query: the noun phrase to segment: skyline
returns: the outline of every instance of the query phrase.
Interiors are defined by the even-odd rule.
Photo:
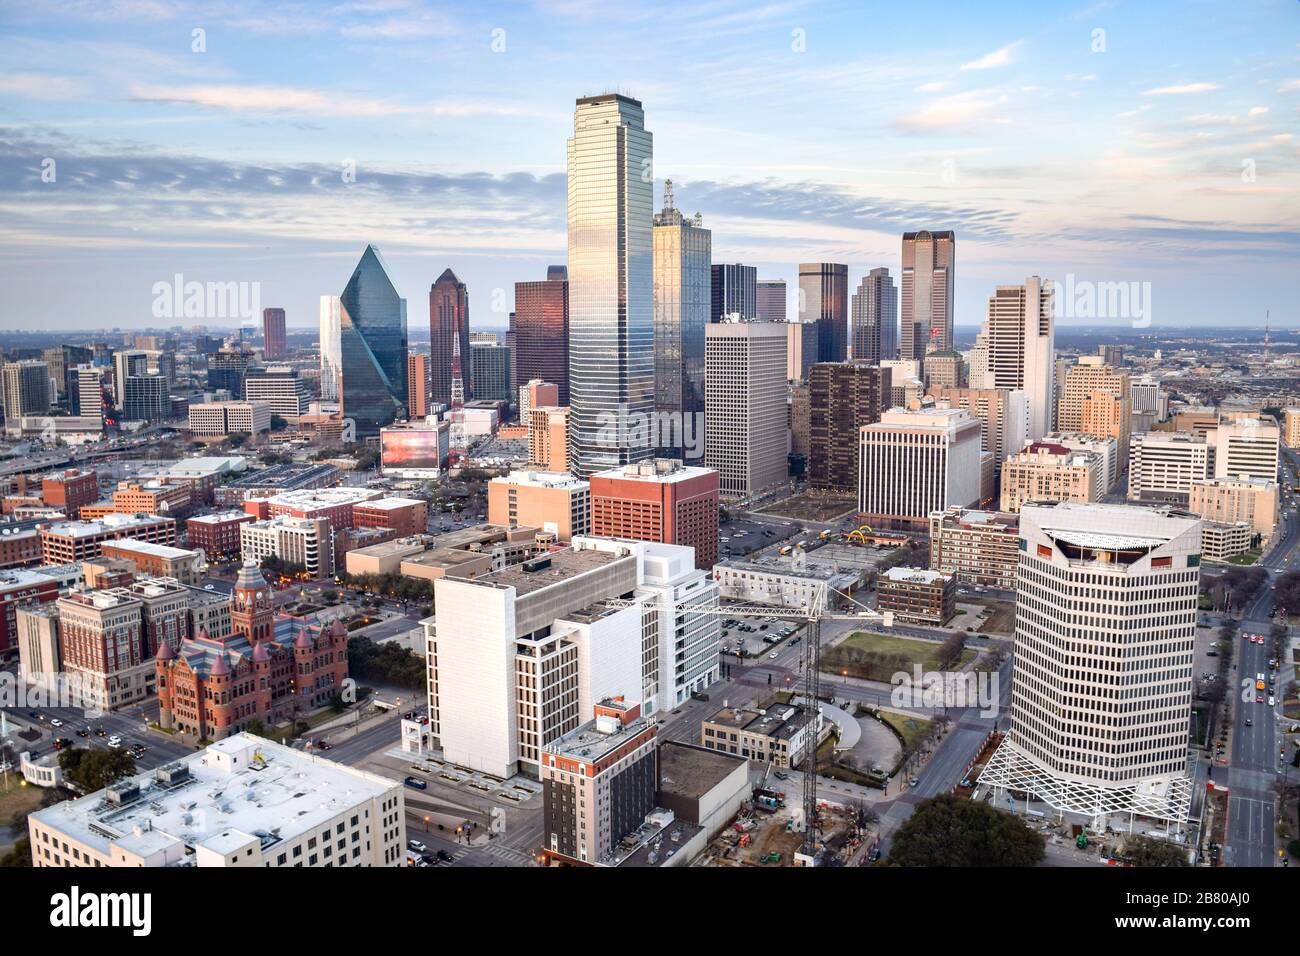
[[[516,281],[540,281],[565,248],[565,150],[575,98],[616,88],[640,99],[655,137],[654,209],[671,177],[683,213],[701,212],[713,236],[713,262],[756,265],[759,278],[785,278],[794,316],[799,262],[846,262],[851,287],[876,266],[900,276],[903,231],[954,229],[961,243],[954,326],[978,326],[993,289],[1035,274],[1058,281],[1151,282],[1153,327],[1226,325],[1300,326],[1300,272],[1285,268],[1300,250],[1296,125],[1300,112],[1298,12],[1262,2],[1222,14],[1207,5],[1169,37],[1174,5],[1085,4],[1029,24],[1006,3],[971,12],[949,5],[928,22],[925,41],[879,58],[861,52],[872,35],[906,35],[907,10],[882,7],[860,16],[850,4],[773,3],[755,12],[724,0],[660,17],[649,8],[547,2],[446,15],[404,0],[345,3],[318,14],[312,5],[227,4],[219,15],[169,0],[92,5],[32,4],[0,12],[11,53],[0,83],[4,279],[10,300],[7,329],[194,325],[151,316],[152,286],[182,273],[188,281],[260,283],[262,305],[285,307],[290,329],[312,327],[320,295],[335,293],[367,243],[384,250],[400,295],[418,302],[442,270],[452,267],[470,289],[472,328],[505,328]],[[1061,327],[1109,324],[1064,315]],[[42,182],[44,159],[54,159],[54,182]]]

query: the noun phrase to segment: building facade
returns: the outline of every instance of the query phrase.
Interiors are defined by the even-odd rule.
[[[719,472],[721,496],[731,499],[745,499],[771,491],[785,482],[788,474],[786,423],[786,325],[757,323],[711,323],[706,332],[705,466]]]

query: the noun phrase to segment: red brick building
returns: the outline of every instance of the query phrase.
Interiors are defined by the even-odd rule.
[[[717,563],[719,544],[719,474],[717,470],[685,465],[676,460],[656,459],[590,475],[591,525],[593,535],[690,546],[695,549],[696,568],[710,569]]]
[[[58,583],[56,579],[36,572],[23,570],[0,571],[0,660],[17,654],[16,633],[16,611],[19,606],[35,603],[46,603],[56,600],[59,595]]]
[[[426,533],[428,521],[428,503],[422,500],[394,497],[356,504],[353,508],[353,528],[386,528],[396,530],[399,537]]]
[[[275,615],[271,602],[271,589],[253,562],[245,562],[232,592],[231,634],[216,638],[204,631],[182,643],[179,653],[162,644],[155,659],[161,725],[197,739],[217,740],[246,728],[249,720],[256,718],[269,726],[325,706],[333,695],[342,691],[347,675],[347,631],[339,620],[324,628],[287,615]]]
[[[21,567],[39,563],[42,556],[41,532],[34,528],[7,533],[0,532],[0,568]]]
[[[94,503],[99,500],[98,474],[93,470],[70,469],[63,472],[42,477],[41,496],[46,505],[59,508],[68,518],[78,518],[81,506]]]
[[[201,549],[210,560],[234,557],[241,553],[240,528],[243,524],[255,520],[254,516],[242,511],[230,511],[189,518],[186,523],[187,544],[190,548]]]

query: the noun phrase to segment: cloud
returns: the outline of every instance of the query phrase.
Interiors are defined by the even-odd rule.
[[[895,126],[906,131],[925,132],[964,128],[987,122],[1001,122],[996,111],[1009,100],[1006,96],[989,90],[976,90],[955,94],[935,100],[915,112],[895,119]]]
[[[80,95],[83,91],[82,84],[73,78],[55,75],[31,73],[17,73],[0,76],[0,94],[6,94],[33,99],[69,99]]]
[[[528,110],[504,104],[467,100],[452,100],[414,105],[332,91],[289,87],[224,84],[173,86],[133,84],[130,89],[132,99],[139,102],[168,103],[254,114],[309,114],[334,117],[384,117],[404,115],[459,117],[482,115],[507,116],[530,115]]]
[[[960,70],[983,70],[997,68],[1007,65],[1012,61],[1014,53],[1021,45],[1022,41],[1015,41],[1004,46],[997,50],[980,57],[961,66]]]
[[[1194,82],[1180,85],[1173,85],[1155,88],[1144,91],[1142,95],[1147,96],[1192,94],[1211,91],[1219,89],[1219,84],[1207,82]]]

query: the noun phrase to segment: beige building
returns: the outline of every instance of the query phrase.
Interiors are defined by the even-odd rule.
[[[957,577],[959,582],[1010,590],[1014,589],[1019,550],[1018,543],[1019,515],[997,512],[951,508],[945,511],[932,513],[930,517],[930,569]]]
[[[553,533],[560,542],[569,542],[574,535],[589,534],[591,526],[590,483],[565,472],[515,471],[506,476],[492,479],[488,486],[488,521],[492,524],[512,527],[522,525]]]
[[[343,867],[404,865],[406,837],[403,784],[242,732],[158,768],[126,778],[105,789],[34,812],[27,819],[34,867]]]
[[[1285,445],[1290,448],[1300,448],[1300,407],[1289,407],[1284,410],[1283,425],[1283,440]]]
[[[1211,521],[1205,521],[1202,526],[1202,557],[1204,561],[1221,563],[1226,562],[1236,555],[1249,551],[1256,540],[1257,536],[1249,523],[1243,521],[1234,523]]]
[[[1185,503],[1193,482],[1202,481],[1210,475],[1210,448],[1205,439],[1192,433],[1154,431],[1132,435],[1130,443],[1129,474],[1127,497],[1132,501]]]
[[[1056,430],[1116,438],[1121,463],[1127,461],[1131,421],[1131,388],[1130,375],[1105,364],[1101,356],[1084,355],[1066,372],[1063,389],[1058,402]]]
[[[180,548],[127,538],[104,543],[101,547],[101,557],[120,559],[129,562],[137,575],[172,578],[185,585],[200,584],[207,571],[207,565],[203,551]]]
[[[1274,420],[1254,417],[1235,417],[1222,420],[1213,434],[1215,477],[1251,477],[1277,481],[1281,439],[1281,430]]]
[[[32,604],[15,607],[16,640],[19,657],[19,673],[26,686],[40,689],[48,693],[56,689],[58,675],[62,672],[59,635],[59,621],[58,610],[54,603],[44,604]]]
[[[384,542],[347,551],[345,558],[346,571],[350,575],[382,575],[399,573],[402,561],[424,553],[431,538],[427,536],[416,536]]]
[[[706,436],[705,465],[718,471],[720,496],[730,499],[746,499],[768,492],[786,482],[788,475],[786,327],[780,323],[709,323],[706,332],[705,427]]]
[[[1074,451],[1063,446],[1045,442],[1030,442],[1017,454],[1008,459],[1003,465],[1001,487],[1001,512],[1018,512],[1023,504],[1030,501],[1051,502],[1093,502],[1099,500],[1102,492],[1100,457],[1091,453]]]
[[[569,411],[568,406],[543,406],[530,408],[528,417],[529,463],[550,472],[564,472],[568,470],[567,438]]]
[[[247,434],[253,436],[270,430],[272,409],[270,404],[265,402],[229,401],[191,404],[188,410],[189,429],[195,436],[218,437],[230,434]]]
[[[241,550],[245,558],[252,557],[259,562],[268,557],[274,557],[286,563],[302,566],[312,578],[328,577],[334,573],[333,529],[329,518],[308,518],[280,515],[268,520],[246,523],[240,526]]]
[[[947,402],[950,407],[964,409],[981,422],[982,449],[994,456],[995,468],[1000,471],[1002,462],[1020,449],[1028,438],[1029,409],[1025,392],[1019,389],[991,388],[961,388],[940,386],[930,388],[930,395],[938,402]]]
[[[1248,523],[1255,533],[1267,538],[1272,536],[1277,525],[1279,502],[1278,483],[1258,478],[1212,478],[1193,482],[1189,490],[1188,510],[1209,521],[1234,524],[1240,522]]]
[[[774,767],[787,768],[798,765],[810,748],[815,747],[820,735],[823,720],[819,710],[810,716],[801,706],[772,700],[759,708],[724,707],[703,720],[701,726],[701,744],[706,748],[760,762],[770,762]]]

